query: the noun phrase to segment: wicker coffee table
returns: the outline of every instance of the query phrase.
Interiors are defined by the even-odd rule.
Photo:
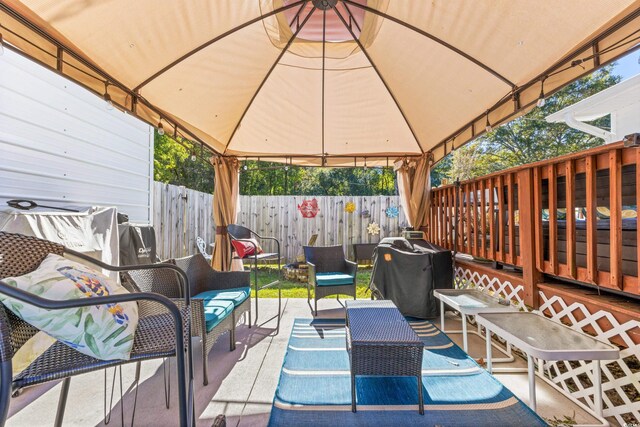
[[[422,362],[424,347],[423,343],[396,307],[391,301],[382,300],[374,301],[346,301],[346,332],[347,348],[350,359],[351,381],[352,411],[356,413],[356,393],[355,380],[357,375],[378,376],[411,376],[417,379],[419,407],[419,413],[424,415],[424,409],[422,387]]]

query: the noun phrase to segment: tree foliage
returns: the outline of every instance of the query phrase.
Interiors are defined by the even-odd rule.
[[[199,191],[209,193],[213,192],[214,178],[213,170],[210,164],[199,156],[192,160],[193,154],[199,153],[198,149],[186,141],[177,142],[167,135],[159,135],[156,131],[154,139],[154,180],[175,185],[181,185]]]
[[[453,181],[457,178],[464,180],[509,168],[587,149],[604,144],[603,140],[571,128],[563,123],[547,123],[545,117],[619,82],[621,78],[613,74],[613,65],[609,65],[571,84],[547,99],[544,107],[534,107],[529,113],[502,126],[472,142],[456,150],[448,156],[448,160],[442,162],[434,169],[435,175]],[[606,116],[595,120],[592,124],[606,129],[610,128],[610,117]]]
[[[395,175],[390,168],[323,168],[290,166],[285,169],[284,165],[275,163],[252,161],[247,161],[241,170],[240,181],[241,194],[254,195],[387,195],[396,194]]]

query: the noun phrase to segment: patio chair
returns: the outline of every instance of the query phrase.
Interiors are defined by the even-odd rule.
[[[340,294],[352,296],[356,299],[356,284],[357,264],[346,259],[342,246],[316,247],[305,246],[304,251],[309,271],[308,294],[308,302],[311,298],[311,289],[313,286],[314,292],[314,312],[317,317],[317,303],[319,299],[333,295],[339,296]]]
[[[278,285],[278,301],[277,328],[279,328],[281,308],[281,280],[276,280],[260,287],[258,286],[258,261],[277,260],[278,266],[278,274],[280,274],[281,268],[281,261],[280,242],[274,237],[264,237],[245,227],[237,224],[227,225],[227,231],[231,241],[240,241],[248,243],[254,248],[254,252],[243,257],[234,256],[233,259],[249,260],[253,261],[255,296],[255,311],[254,324],[257,324],[259,311],[258,296],[259,291],[268,288]],[[258,254],[257,246],[254,241],[273,241],[276,245],[276,252],[270,253],[262,253]]]
[[[40,330],[23,321],[0,303],[0,425],[4,425],[8,412],[10,396],[25,387],[61,379],[63,383],[55,421],[56,427],[62,424],[71,376],[145,360],[176,356],[179,387],[179,411],[180,425],[185,426],[192,415],[187,403],[192,401],[192,369],[189,345],[184,339],[190,332],[190,322],[185,314],[189,309],[189,289],[186,275],[176,265],[163,263],[150,265],[123,267],[111,266],[56,243],[29,236],[0,232],[0,293],[38,307],[52,310],[74,308],[132,301],[137,301],[139,305],[139,320],[129,360],[99,360],[83,354],[60,342],[56,342],[21,372],[12,377],[12,360],[14,353]],[[108,270],[121,272],[135,270],[173,271],[183,289],[183,310],[167,298],[155,293],[132,293],[73,300],[52,300],[43,298],[6,284],[2,279],[21,275],[34,271],[49,254],[70,255]]]
[[[208,255],[206,242],[200,236],[196,236],[196,245],[200,254],[204,257],[206,261],[211,262],[213,256],[209,254]]]
[[[229,331],[231,352],[235,349],[235,327],[242,314],[247,313],[249,326],[251,325],[250,302],[250,272],[219,272],[212,269],[209,264],[200,253],[192,256],[168,261],[173,263],[185,273],[189,280],[191,300],[192,326],[191,330],[192,336],[202,338],[203,385],[208,385],[208,371],[207,356],[218,338]],[[181,295],[181,289],[175,274],[155,271],[136,271],[128,272],[125,277],[135,289],[141,291],[158,293],[173,300],[179,299]]]

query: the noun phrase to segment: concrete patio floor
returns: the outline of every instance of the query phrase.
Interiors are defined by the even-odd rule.
[[[237,349],[229,353],[229,341],[226,335],[218,341],[209,356],[209,385],[203,387],[199,343],[194,346],[194,362],[197,426],[210,426],[217,414],[226,414],[228,426],[265,426],[267,422],[294,318],[311,318],[311,311],[305,299],[283,299],[283,313],[279,333],[275,334],[276,323],[273,319],[257,327],[238,326]],[[165,426],[177,424],[177,415],[175,371],[172,380],[172,401],[170,410],[165,407],[163,389],[163,365],[161,361],[143,362],[135,418],[135,426]],[[96,372],[75,377],[71,381],[64,426],[103,426],[104,386],[105,373]],[[11,402],[8,426],[53,426],[61,384],[56,382],[26,390]],[[538,413],[545,418],[573,416],[579,424],[598,424],[596,420],[568,399],[542,381],[537,380]],[[496,377],[524,402],[528,403],[528,383],[525,373],[510,374],[496,373]],[[133,380],[136,367],[132,364],[123,368],[125,425],[130,425],[134,398]],[[344,317],[344,309],[336,300],[331,298],[319,301],[319,317],[333,318]],[[261,299],[259,323],[263,323],[277,312],[277,299]],[[481,337],[469,335],[469,352],[474,358],[485,357],[485,343]],[[112,418],[109,425],[121,425],[120,393],[117,379]],[[449,330],[460,329],[460,318],[448,313],[445,327]],[[526,362],[516,357],[516,362],[493,365],[495,368],[514,367],[526,368]],[[462,347],[462,334],[450,334],[453,340]],[[110,389],[114,370],[108,370],[108,381]],[[494,350],[494,357],[502,356]],[[175,370],[175,362],[171,366]]]

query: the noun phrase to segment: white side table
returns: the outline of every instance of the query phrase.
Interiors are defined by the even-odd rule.
[[[474,316],[481,313],[496,312],[515,312],[518,310],[510,305],[501,304],[499,300],[478,289],[439,289],[434,291],[434,296],[440,300],[441,325],[440,330],[445,333],[445,304],[460,312],[462,319],[463,348],[468,354],[468,339],[467,316]],[[481,336],[478,332],[472,331],[471,333]],[[449,331],[449,333],[459,333],[459,331]],[[508,362],[514,359],[509,357]]]
[[[526,312],[501,312],[499,313],[483,313],[476,316],[477,322],[486,328],[487,364],[487,370],[492,373],[491,356],[491,332],[495,333],[528,354],[529,404],[532,410],[536,411],[535,371],[534,358],[553,361],[566,360],[593,360],[593,375],[595,412],[583,405],[584,409],[596,416],[605,425],[609,425],[603,417],[602,394],[602,385],[600,365],[600,360],[615,360],[619,358],[619,348],[599,340],[580,331],[575,330],[536,313]],[[557,388],[554,383],[547,381],[551,385]]]

